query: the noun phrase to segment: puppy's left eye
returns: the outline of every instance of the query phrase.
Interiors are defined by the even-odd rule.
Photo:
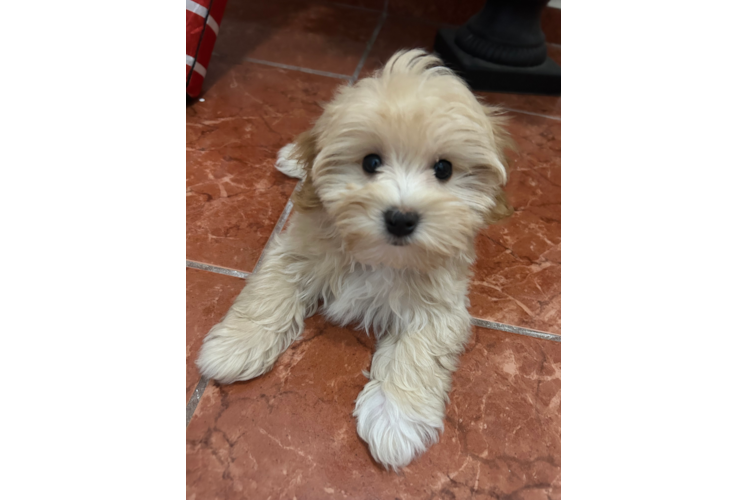
[[[382,163],[380,156],[375,154],[369,154],[363,159],[362,166],[365,172],[373,174],[376,173],[377,169]]]
[[[452,174],[452,165],[449,161],[445,160],[438,160],[434,165],[434,169],[435,175],[438,179],[442,180],[446,180],[450,178]]]

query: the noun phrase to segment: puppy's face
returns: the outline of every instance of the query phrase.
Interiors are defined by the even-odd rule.
[[[343,89],[327,107],[306,140],[309,171],[304,191],[307,197],[316,198],[332,218],[349,252],[361,263],[427,269],[443,264],[450,257],[472,258],[472,241],[481,227],[511,213],[501,190],[506,178],[502,149],[506,140],[501,119],[478,102],[463,82],[439,65],[438,59],[417,50],[394,56],[380,74]]]

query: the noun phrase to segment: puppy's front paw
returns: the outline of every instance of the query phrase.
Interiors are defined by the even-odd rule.
[[[395,471],[407,465],[416,457],[439,439],[439,432],[443,430],[442,416],[433,415],[430,418],[404,411],[403,406],[382,390],[381,382],[372,379],[364,388],[357,398],[355,410],[353,414],[357,419],[357,431],[360,437],[369,444],[369,448],[373,458],[387,468],[392,467]]]
[[[282,352],[284,347],[277,337],[249,323],[229,326],[222,324],[215,325],[205,339],[196,363],[202,375],[209,377],[220,383],[225,384],[252,379],[269,371],[278,357]]]

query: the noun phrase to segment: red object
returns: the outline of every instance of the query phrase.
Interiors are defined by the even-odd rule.
[[[186,0],[186,44],[187,94],[191,97],[197,97],[200,93],[225,9],[227,0]]]

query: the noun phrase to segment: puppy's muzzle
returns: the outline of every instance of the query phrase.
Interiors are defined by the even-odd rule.
[[[385,212],[384,215],[385,224],[388,232],[392,235],[398,237],[404,237],[413,233],[417,226],[420,218],[418,212],[407,212],[403,213],[398,210],[390,209]]]

